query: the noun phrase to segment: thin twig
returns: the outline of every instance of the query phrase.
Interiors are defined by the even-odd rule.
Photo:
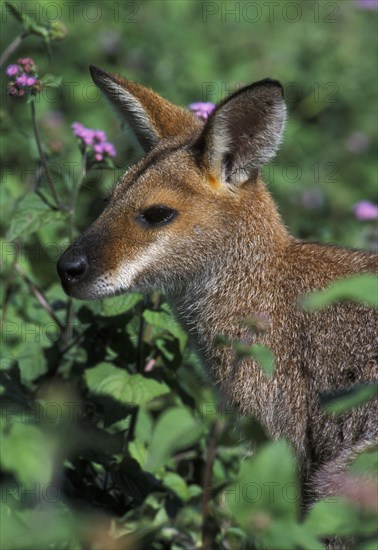
[[[24,273],[18,264],[15,264],[14,269],[22,278],[26,283],[40,304],[51,317],[56,324],[57,324],[60,329],[63,329],[63,325],[59,319],[55,314],[53,310],[44,295],[42,291],[34,284],[26,273]]]
[[[0,68],[14,52],[19,46],[24,38],[29,34],[28,32],[24,32],[16,37],[9,45],[2,54],[0,58]]]
[[[144,342],[145,322],[143,314],[146,307],[147,308],[148,300],[145,296],[140,307],[140,318],[138,335],[137,348],[137,371],[141,374],[144,370]],[[127,442],[132,441],[133,439],[139,410],[137,407],[132,411],[131,416],[130,423],[127,435]]]
[[[207,445],[206,460],[205,468],[203,478],[203,486],[202,525],[202,548],[205,550],[213,548],[214,541],[212,531],[209,527],[211,493],[213,469],[214,463],[217,451],[217,445],[218,437],[222,427],[222,423],[219,421],[215,421],[211,426]]]
[[[82,161],[82,166],[79,178],[73,188],[71,204],[69,210],[68,238],[70,242],[72,242],[75,228],[75,215],[78,193],[87,174],[87,158],[84,154]],[[61,349],[65,349],[69,345],[70,330],[75,314],[73,302],[72,298],[68,298],[64,330],[61,337],[60,344]]]
[[[55,185],[50,173],[46,157],[43,150],[36,118],[35,103],[34,101],[31,101],[31,113],[32,123],[33,129],[38,151],[48,184],[53,197],[57,206],[61,210],[66,210],[66,208],[61,202],[55,187]]]
[[[8,300],[10,295],[9,293],[9,289],[11,285],[10,277],[7,277],[5,283],[3,293],[4,297],[2,317],[3,317],[3,321],[5,321],[9,300]],[[17,262],[20,251],[20,244],[19,240],[17,240],[13,243],[14,256],[12,259],[11,268],[9,272],[10,273],[11,273],[15,266]]]

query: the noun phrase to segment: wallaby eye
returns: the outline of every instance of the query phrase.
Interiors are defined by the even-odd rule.
[[[137,219],[143,226],[148,227],[152,227],[161,225],[166,224],[172,221],[177,215],[177,211],[163,205],[155,205],[150,207],[145,210],[139,215]]]

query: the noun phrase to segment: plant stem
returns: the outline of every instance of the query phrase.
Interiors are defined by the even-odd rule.
[[[31,280],[26,273],[24,273],[20,267],[15,263],[14,269],[22,278],[26,283],[41,305],[50,316],[60,329],[64,328],[61,322],[55,314],[53,310],[45,297],[43,293]]]
[[[28,32],[24,32],[16,37],[9,45],[2,54],[0,58],[0,67],[4,64],[11,55],[19,46],[24,38],[29,34]]]
[[[82,160],[82,165],[80,174],[78,179],[76,183],[73,188],[71,204],[69,210],[70,217],[69,226],[69,234],[68,236],[71,243],[74,237],[75,221],[75,215],[77,203],[78,195],[80,189],[85,178],[87,174],[87,157],[84,153]]]
[[[33,129],[38,151],[48,184],[53,197],[57,206],[61,210],[67,210],[62,204],[60,200],[48,167],[47,160],[43,150],[36,118],[35,104],[34,101],[31,101],[31,113]]]
[[[203,519],[202,526],[202,546],[203,550],[209,550],[214,547],[213,534],[210,523],[210,512],[211,490],[214,463],[217,451],[217,443],[220,431],[221,431],[222,425],[220,421],[215,421],[211,426],[207,444],[207,448],[205,468],[203,478],[203,498],[202,515]]]
[[[75,215],[78,193],[87,173],[87,158],[84,153],[80,175],[76,183],[73,188],[71,204],[69,211],[69,220],[68,233],[69,241],[72,242],[74,236],[75,224]],[[73,322],[75,312],[72,298],[68,298],[66,316],[64,329],[60,343],[60,350],[65,349],[69,345],[69,341],[71,330],[71,326]]]

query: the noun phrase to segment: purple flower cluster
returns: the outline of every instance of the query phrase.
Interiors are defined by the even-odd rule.
[[[100,162],[109,157],[116,157],[116,151],[112,143],[108,142],[105,132],[100,130],[96,130],[84,127],[81,123],[75,122],[71,125],[74,135],[80,140],[82,148],[91,156],[93,156],[96,161]]]
[[[41,82],[38,78],[37,70],[38,69],[33,59],[29,58],[19,58],[16,64],[12,64],[7,67],[6,72],[10,79],[8,86],[8,93],[13,96],[21,97],[27,94],[37,94],[41,89]]]
[[[369,220],[373,220],[378,218],[378,205],[366,200],[362,200],[355,204],[353,208],[354,213],[356,218],[361,221]]]
[[[199,118],[203,120],[207,120],[207,119],[214,109],[216,105],[210,102],[194,102],[196,103],[191,103],[189,106],[189,110],[190,110]]]

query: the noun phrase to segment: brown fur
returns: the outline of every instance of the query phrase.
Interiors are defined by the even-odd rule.
[[[377,401],[372,401],[337,417],[326,414],[319,404],[318,395],[322,392],[333,392],[378,379],[376,310],[363,305],[341,303],[310,314],[299,306],[300,297],[351,274],[377,272],[377,257],[371,253],[315,243],[305,243],[289,235],[259,174],[259,167],[276,152],[284,120],[284,106],[279,84],[272,81],[263,81],[239,91],[221,104],[204,127],[193,115],[180,109],[143,87],[93,68],[92,75],[105,94],[132,125],[147,155],[122,177],[102,215],[62,257],[59,269],[65,288],[71,295],[84,299],[133,290],[165,289],[178,317],[191,336],[211,375],[244,413],[256,415],[274,438],[283,436],[289,439],[297,455],[304,489],[304,508],[316,495],[329,494],[329,464],[342,464],[343,470],[362,442],[377,441]],[[276,355],[276,366],[273,377],[267,378],[257,363],[249,358],[237,363],[230,348],[218,346],[217,338],[219,334],[268,345]],[[159,228],[144,228],[136,221],[139,213],[156,204],[165,204],[179,213],[175,221]],[[85,256],[88,268],[80,280],[67,277],[67,266],[75,249]],[[241,321],[260,314],[268,320],[268,331],[255,334]],[[322,483],[321,471],[326,473]]]

